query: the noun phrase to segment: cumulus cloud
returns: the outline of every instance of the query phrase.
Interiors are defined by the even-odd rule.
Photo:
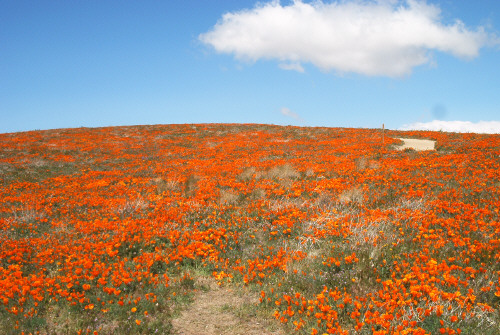
[[[303,70],[300,62],[311,63],[324,71],[351,72],[372,76],[382,76],[397,77],[409,74],[415,66],[432,63],[432,50],[444,52],[463,59],[471,59],[478,56],[480,49],[485,45],[498,43],[498,38],[487,33],[483,27],[469,28],[458,20],[451,24],[442,23],[440,7],[418,0],[369,0],[365,1],[357,0],[326,3],[319,0],[307,3],[297,0],[287,5],[283,5],[278,1],[261,4],[257,4],[255,8],[226,13],[210,31],[199,35],[200,41],[214,48],[217,52],[232,54],[238,59],[246,61],[256,61],[260,59],[274,59],[279,61],[281,68]]]
[[[480,121],[476,123],[468,121],[450,121],[434,120],[430,122],[420,122],[404,125],[398,130],[427,130],[438,131],[470,133],[500,134],[500,121]]]
[[[285,116],[292,118],[300,122],[300,123],[304,123],[304,119],[302,119],[302,117],[296,113],[292,111],[288,108],[287,107],[283,107],[282,109],[281,107],[280,113]]]
[[[296,62],[297,63],[281,63],[280,62],[279,67],[285,70],[291,70],[296,71],[301,73],[305,72],[305,71],[301,64]]]

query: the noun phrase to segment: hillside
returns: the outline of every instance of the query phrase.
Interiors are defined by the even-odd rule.
[[[7,334],[96,334],[158,334],[181,333],[175,322],[199,299],[214,299],[216,289],[242,308],[220,305],[237,322],[262,323],[269,332],[307,334],[475,334],[498,334],[500,323],[500,135],[386,131],[384,143],[379,129],[281,127],[266,125],[238,125],[199,124],[67,129],[0,134],[0,328]],[[396,150],[400,137],[436,140],[435,151]]]

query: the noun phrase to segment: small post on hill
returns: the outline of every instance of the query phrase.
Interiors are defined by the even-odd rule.
[[[382,142],[384,145],[385,142],[384,133],[385,127],[383,123],[382,126]]]

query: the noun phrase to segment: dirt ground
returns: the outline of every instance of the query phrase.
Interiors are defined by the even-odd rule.
[[[402,138],[397,138],[404,142],[403,146],[398,147],[398,150],[403,150],[407,148],[412,148],[415,150],[420,151],[431,150],[435,150],[435,141],[431,140],[414,139]]]
[[[210,289],[206,291],[199,291],[194,298],[194,302],[175,319],[173,321],[174,333],[181,335],[230,335],[228,334],[255,335],[259,334],[268,335],[284,335],[283,331],[279,327],[279,323],[277,321],[256,316],[256,314],[254,306],[259,302],[257,297],[252,293],[239,288],[225,287],[219,287],[210,279],[203,279],[206,281],[205,285]]]

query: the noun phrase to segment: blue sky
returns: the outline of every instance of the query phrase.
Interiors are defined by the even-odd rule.
[[[260,123],[342,127],[379,127],[384,122],[387,128],[396,129],[407,125],[457,122],[500,121],[500,0],[382,1],[267,2],[222,0],[204,1],[27,1],[1,0],[0,5],[0,133],[41,129],[149,124],[194,123]]]

